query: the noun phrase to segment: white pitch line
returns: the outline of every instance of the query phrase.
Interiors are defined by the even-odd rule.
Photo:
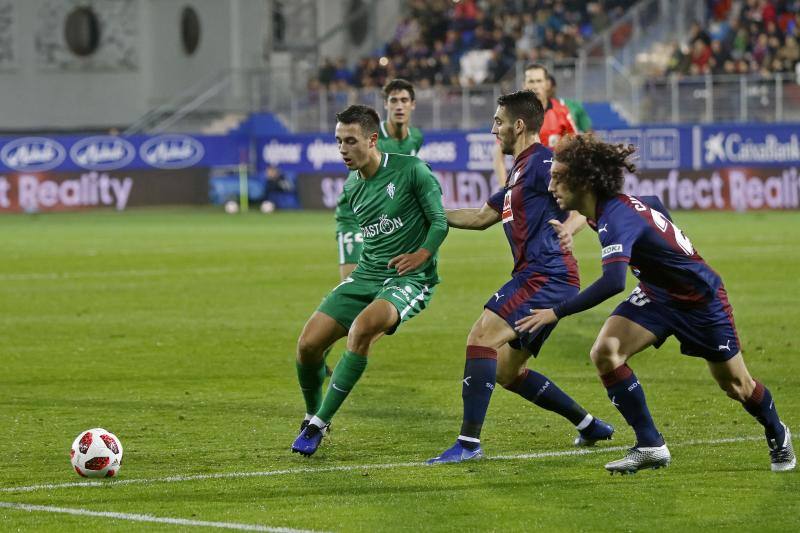
[[[310,530],[302,530],[289,528],[230,522],[221,522],[162,517],[142,514],[91,511],[86,509],[57,507],[5,502],[0,502],[0,508],[33,512],[59,513],[80,516],[87,516],[139,522],[159,523],[182,526],[199,527],[268,532],[285,533],[314,533]]]
[[[188,475],[184,476],[173,476],[161,478],[148,478],[98,481],[84,481],[53,484],[42,484],[26,486],[0,488],[0,493],[15,493],[67,488],[108,487],[120,485],[166,483],[218,479],[230,479],[287,475],[309,473],[342,472],[371,469],[389,469],[415,467],[430,467],[424,462],[396,463],[349,465],[322,467],[304,467],[281,470]],[[585,448],[569,450],[539,452],[527,454],[505,455],[485,457],[484,460],[520,460],[598,454],[627,450],[630,446],[617,446],[613,447]],[[692,440],[681,443],[669,443],[670,447],[725,444],[760,440],[764,437],[736,437],[711,440]]]
[[[198,275],[224,273],[230,273],[236,271],[242,271],[243,269],[239,267],[203,267],[205,268],[182,269],[149,269],[127,270],[117,270],[98,272],[56,272],[34,273],[16,273],[0,274],[0,281],[24,281],[47,280],[59,280],[126,277],[139,277],[158,276],[172,274],[191,274]]]

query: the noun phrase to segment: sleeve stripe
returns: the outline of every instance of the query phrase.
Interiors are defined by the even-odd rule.
[[[611,263],[618,262],[624,262],[628,263],[630,262],[630,258],[626,256],[618,256],[613,258],[605,259],[602,262],[603,266],[604,265]]]
[[[345,264],[345,255],[343,239],[343,233],[339,232],[337,235],[338,246],[339,256],[339,264],[341,265]]]

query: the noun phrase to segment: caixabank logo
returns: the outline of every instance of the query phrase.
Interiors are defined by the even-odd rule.
[[[154,137],[144,142],[140,147],[140,158],[147,164],[154,167],[164,169],[177,169],[190,167],[196,164],[203,158],[205,151],[203,145],[197,140],[192,137],[184,135],[173,134]]]
[[[703,142],[704,160],[705,165],[738,164],[774,164],[791,163],[800,161],[800,139],[796,133],[781,135],[759,131],[744,136],[736,131],[720,131],[707,134]]]
[[[53,169],[62,163],[66,156],[66,148],[55,140],[43,137],[24,137],[9,142],[0,149],[0,160],[8,168],[19,171],[35,172]]]
[[[132,162],[136,155],[136,149],[131,143],[122,138],[111,136],[95,136],[78,140],[70,149],[70,157],[75,164],[85,169],[101,171],[118,169],[126,166]]]

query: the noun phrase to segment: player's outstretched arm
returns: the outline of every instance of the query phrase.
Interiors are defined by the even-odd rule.
[[[532,332],[546,325],[551,324],[566,316],[584,311],[593,307],[624,290],[628,261],[619,261],[603,264],[603,275],[589,287],[572,298],[561,303],[554,308],[548,309],[535,309],[531,311],[531,315],[523,318],[515,322],[515,329],[519,332]]]
[[[568,217],[563,223],[555,219],[548,220],[548,222],[555,231],[561,245],[564,249],[571,252],[573,248],[573,235],[577,233],[586,226],[586,217],[575,211],[570,211]]]
[[[587,226],[587,218],[583,215],[582,215],[577,211],[569,211],[568,217],[563,224],[566,230],[570,232],[573,236],[579,232]]]
[[[430,255],[434,255],[446,237],[449,229],[442,201],[442,191],[438,180],[433,174],[427,164],[421,162],[415,167],[414,176],[414,192],[425,217],[429,224],[427,235],[420,248],[428,251]]]
[[[480,208],[470,208],[446,210],[447,222],[449,226],[461,229],[479,230],[483,230],[500,221],[500,214],[486,203]]]

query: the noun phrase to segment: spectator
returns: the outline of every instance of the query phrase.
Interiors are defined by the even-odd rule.
[[[293,193],[295,189],[294,184],[280,169],[276,164],[270,164],[267,169],[266,173],[267,179],[267,191],[268,197],[278,193]]]
[[[712,52],[710,48],[702,38],[699,37],[694,40],[692,47],[690,70],[690,72],[699,74],[706,73],[709,69],[708,65],[712,55]]]
[[[776,53],[776,57],[780,62],[780,72],[792,72],[800,60],[800,46],[797,38],[793,35],[787,36],[783,45]]]
[[[732,56],[736,59],[742,59],[747,51],[749,47],[749,41],[750,39],[748,31],[743,26],[737,33],[733,43],[733,47]]]
[[[327,57],[323,59],[323,64],[319,67],[318,78],[321,85],[327,87],[334,79],[336,72],[336,68],[331,59]]]
[[[768,62],[770,50],[768,44],[768,37],[766,33],[759,33],[756,43],[752,51],[752,59],[759,67]]]
[[[724,49],[721,41],[714,39],[711,44],[711,53],[710,64],[712,73],[717,74],[722,73],[724,69],[724,65],[730,58],[730,54]]]
[[[353,73],[347,66],[345,59],[341,57],[336,60],[335,66],[335,71],[333,77],[333,81],[342,82],[346,85],[352,86],[354,79]]]
[[[596,1],[594,2],[589,2],[587,6],[587,10],[590,17],[592,33],[599,33],[606,29],[609,25],[608,16],[600,1]]]
[[[672,52],[667,63],[666,74],[687,74],[689,69],[690,58],[679,43],[673,41],[672,46]]]

